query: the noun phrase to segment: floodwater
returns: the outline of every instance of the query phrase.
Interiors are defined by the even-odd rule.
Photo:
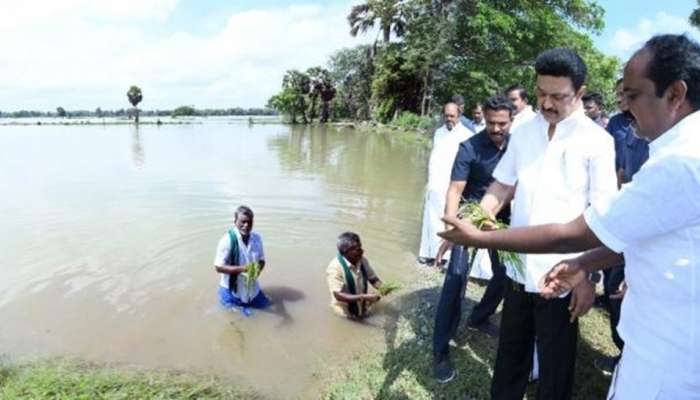
[[[274,398],[313,397],[326,370],[348,359],[349,354],[381,342],[383,306],[364,324],[349,322],[331,314],[324,270],[335,253],[335,237],[345,229],[360,233],[367,257],[382,279],[407,282],[416,278],[414,261],[419,239],[427,154],[417,147],[393,142],[384,136],[331,127],[293,127],[277,124],[249,125],[245,120],[218,121],[194,125],[134,126],[0,126],[0,354],[14,358],[67,356],[103,363],[173,369],[230,377]],[[231,225],[233,212],[239,204],[249,205],[255,213],[255,229],[263,236],[267,265],[259,281],[275,305],[248,317],[218,307],[216,292],[219,278],[212,265],[217,242]]]

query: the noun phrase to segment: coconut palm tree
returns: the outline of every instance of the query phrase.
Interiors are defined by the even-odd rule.
[[[138,124],[139,122],[139,111],[137,107],[138,103],[139,103],[143,100],[142,92],[140,88],[136,86],[131,86],[127,92],[127,96],[128,100],[134,109],[135,115],[135,123]]]
[[[406,21],[403,9],[404,5],[402,0],[369,0],[365,3],[353,6],[347,18],[351,28],[350,33],[353,37],[360,33],[365,33],[368,29],[373,28],[378,20],[383,37],[384,43],[389,43],[392,29],[397,37],[401,37],[405,34]]]

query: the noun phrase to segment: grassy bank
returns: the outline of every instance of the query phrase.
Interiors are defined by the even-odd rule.
[[[466,317],[483,293],[484,286],[470,282],[468,288],[468,297],[463,305],[463,317],[451,350],[451,357],[458,374],[454,381],[441,385],[433,379],[431,348],[433,321],[443,275],[432,270],[425,269],[423,281],[406,290],[393,301],[395,314],[387,316],[385,323],[385,352],[368,352],[353,358],[344,370],[336,369],[328,378],[327,391],[321,395],[326,399],[488,399],[492,369],[495,359],[497,340],[477,331],[466,328]],[[579,342],[574,393],[574,399],[604,399],[611,380],[593,368],[593,360],[603,355],[615,354],[615,348],[610,338],[607,317],[601,310],[594,309],[581,320],[581,337]],[[536,384],[530,384],[527,398],[534,398]],[[500,313],[491,319],[498,323]]]
[[[423,148],[429,148],[432,143],[432,130],[423,128],[388,124],[383,124],[372,121],[344,121],[342,122],[335,122],[331,125],[341,128],[349,128],[364,132],[369,132],[387,136],[393,141],[409,145],[416,145]]]
[[[14,364],[4,363],[0,364],[0,399],[63,400],[130,399],[263,399],[250,390],[225,383],[218,379],[184,374],[119,369],[67,361],[39,361],[26,364]]]

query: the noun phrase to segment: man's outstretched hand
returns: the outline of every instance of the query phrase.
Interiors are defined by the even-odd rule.
[[[438,233],[439,236],[448,241],[454,243],[467,246],[473,246],[476,235],[481,231],[468,221],[459,218],[455,216],[443,216],[442,221],[452,226],[452,229],[444,231]]]
[[[558,297],[564,293],[574,288],[587,279],[587,273],[580,265],[576,259],[570,259],[561,261],[557,264],[547,273],[543,277],[539,284],[540,288],[540,292],[542,296],[549,299]]]

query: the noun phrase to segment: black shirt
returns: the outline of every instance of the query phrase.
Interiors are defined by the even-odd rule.
[[[451,181],[466,181],[467,183],[462,194],[463,200],[479,202],[494,179],[492,173],[506,150],[510,135],[506,135],[506,142],[502,149],[499,149],[490,138],[486,130],[482,131],[469,139],[461,143],[453,165],[451,176]],[[506,219],[509,214],[506,206],[498,216],[501,219]]]

